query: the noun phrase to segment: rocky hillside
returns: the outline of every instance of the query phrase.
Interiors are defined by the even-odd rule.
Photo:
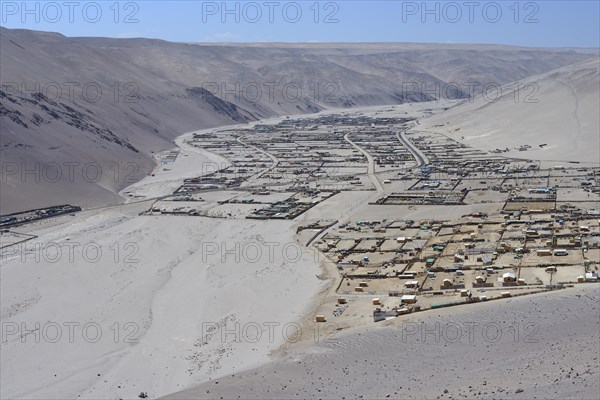
[[[115,192],[147,174],[154,165],[152,152],[171,147],[173,138],[190,130],[245,122],[271,116],[316,112],[326,108],[363,106],[434,100],[441,97],[466,98],[489,83],[504,84],[577,62],[590,56],[578,51],[489,46],[393,44],[244,44],[236,45],[177,43],[144,39],[71,38],[52,33],[0,28],[0,66],[2,86],[0,93],[0,149],[3,189],[0,195],[0,214],[52,204],[69,203],[90,207],[116,201]]]

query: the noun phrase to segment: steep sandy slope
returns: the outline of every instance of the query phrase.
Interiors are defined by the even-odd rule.
[[[467,101],[452,108],[443,113],[424,120],[417,129],[428,130],[446,133],[470,145],[492,151],[500,149],[503,155],[544,160],[573,161],[600,163],[600,119],[598,110],[600,109],[600,63],[598,57],[590,59],[535,76],[504,86],[498,91],[494,89],[490,91],[487,97],[482,95],[471,101]]]
[[[337,333],[324,342],[311,344],[292,352],[266,366],[230,375],[166,397],[170,399],[232,399],[241,396],[248,399],[314,398],[325,399],[461,399],[596,399],[600,388],[600,364],[597,351],[600,344],[598,333],[600,318],[598,304],[600,293],[595,285],[578,287],[548,294],[535,295],[463,307],[453,310],[427,312],[396,320],[387,327],[380,326],[347,334]]]

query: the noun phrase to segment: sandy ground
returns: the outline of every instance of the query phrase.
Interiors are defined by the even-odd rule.
[[[188,133],[179,137],[175,141],[176,146],[173,150],[179,152],[176,161],[172,163],[163,163],[157,160],[158,165],[151,174],[140,181],[122,190],[119,194],[124,197],[129,201],[150,198],[172,194],[182,183],[183,179],[196,177],[209,174],[228,167],[230,163],[227,159],[218,155],[190,145],[186,142],[195,134],[201,134],[212,131],[211,129]]]
[[[1,352],[2,398],[135,398],[143,390],[155,397],[178,391],[194,383],[268,362],[268,354],[283,342],[281,327],[269,336],[269,322],[293,323],[307,313],[323,282],[317,279],[320,269],[312,254],[294,242],[291,222],[265,222],[201,218],[137,216],[145,204],[134,204],[67,219],[36,231],[38,238],[26,244],[23,251],[5,251],[1,271],[1,293],[3,336]],[[239,336],[241,341],[224,342],[219,330],[235,332],[226,337]],[[240,338],[256,337],[255,326],[261,327],[262,340],[252,343]],[[216,335],[205,337],[209,327],[217,327]]]
[[[385,322],[388,326],[379,326],[343,334],[334,334],[324,341],[308,344],[282,354],[281,359],[266,366],[203,384],[194,389],[165,397],[173,399],[234,399],[325,398],[348,399],[356,398],[433,399],[480,398],[525,399],[596,399],[600,390],[599,332],[600,326],[600,293],[598,285],[588,285],[555,292],[491,302],[442,311],[433,311]]]

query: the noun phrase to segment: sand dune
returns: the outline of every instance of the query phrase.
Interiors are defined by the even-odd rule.
[[[343,334],[335,334],[322,343],[304,345],[289,351],[267,366],[231,375],[167,397],[171,399],[200,399],[229,398],[267,399],[290,398],[335,398],[450,399],[454,398],[505,399],[561,398],[596,399],[600,389],[600,364],[597,350],[600,345],[598,334],[600,327],[599,291],[597,285],[569,289],[557,292],[469,306],[451,313],[431,311],[418,316],[385,322],[389,326]]]
[[[562,160],[600,163],[600,120],[597,113],[600,108],[600,59],[594,58],[525,79],[502,87],[500,91],[493,89],[487,97],[483,96],[456,106],[443,113],[424,120],[417,129],[446,133],[457,139],[462,139],[466,144],[487,150],[502,149],[510,149],[504,155],[524,158],[544,160]],[[520,147],[526,145],[532,146],[526,151],[518,151]]]

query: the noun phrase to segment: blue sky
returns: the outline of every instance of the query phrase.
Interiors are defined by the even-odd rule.
[[[117,1],[10,1],[2,0],[0,7],[0,24],[5,27],[59,32],[69,36],[146,37],[189,42],[214,41],[237,42],[271,41],[294,42],[412,42],[510,44],[540,47],[600,47],[600,0],[580,1],[403,1],[399,0],[381,1],[318,1],[314,0],[300,1]]]

